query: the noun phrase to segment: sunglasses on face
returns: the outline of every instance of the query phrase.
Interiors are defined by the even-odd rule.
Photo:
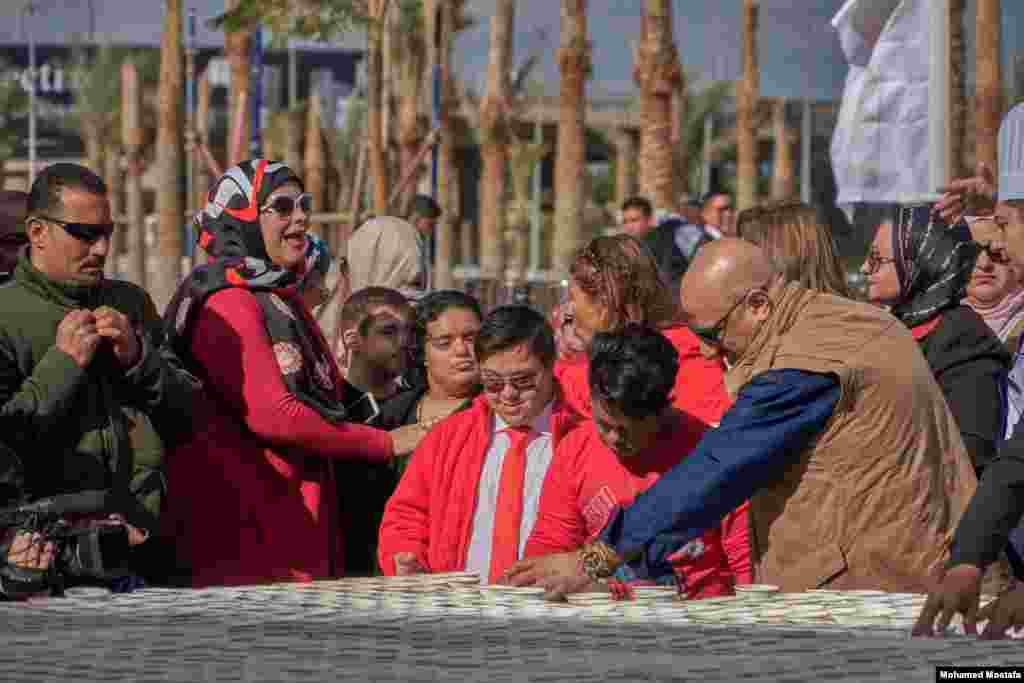
[[[703,327],[691,324],[687,326],[693,334],[706,344],[717,348],[721,346],[721,337],[728,325],[729,320],[735,311],[746,301],[747,295],[745,294],[712,326]]]
[[[1000,265],[1008,265],[1012,262],[1008,252],[1004,246],[991,242],[984,243],[980,242],[975,242],[981,252],[986,253],[991,261],[995,264]]]
[[[291,216],[294,212],[296,205],[302,209],[303,213],[310,214],[312,207],[312,195],[308,193],[304,193],[294,197],[281,195],[276,197],[272,200],[264,207],[264,211],[272,209],[280,216]]]
[[[83,242],[92,243],[104,238],[110,238],[115,228],[114,223],[90,223],[72,222],[60,220],[44,216],[36,216],[37,219],[58,225],[70,235]]]
[[[517,375],[509,377],[504,377],[495,373],[481,372],[481,380],[485,392],[491,395],[499,395],[504,392],[506,386],[510,386],[518,393],[525,393],[534,391],[538,386],[540,378],[540,372],[527,375]]]

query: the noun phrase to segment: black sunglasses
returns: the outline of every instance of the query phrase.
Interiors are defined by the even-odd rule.
[[[308,193],[304,193],[295,197],[283,196],[279,196],[273,199],[269,204],[264,207],[264,210],[272,209],[281,216],[291,216],[297,204],[305,214],[310,214],[312,209],[312,195]]]
[[[711,346],[720,347],[720,338],[728,324],[728,322],[733,313],[746,301],[748,292],[736,302],[732,306],[713,326],[703,327],[691,324],[687,325],[691,332],[703,342]]]
[[[993,242],[975,242],[980,252],[985,252],[993,263],[1000,265],[1008,265],[1012,262],[1009,254],[1005,247]]]
[[[109,238],[112,234],[115,228],[114,223],[85,223],[65,221],[41,215],[37,215],[36,219],[53,223],[59,225],[69,234],[79,240],[90,243],[95,242],[102,238]]]

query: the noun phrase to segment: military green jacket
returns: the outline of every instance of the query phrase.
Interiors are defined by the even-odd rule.
[[[165,488],[162,467],[165,447],[191,429],[191,411],[200,386],[163,344],[162,324],[152,300],[144,290],[124,281],[108,280],[91,287],[53,281],[32,266],[25,250],[11,279],[0,286],[0,440],[12,448],[23,462],[26,496],[34,498],[93,489],[106,489],[125,494],[125,512],[137,525],[154,526]],[[126,370],[119,365],[109,348],[100,348],[89,367],[81,369],[69,355],[55,347],[57,326],[70,311],[81,308],[95,309],[106,304],[127,316],[141,337],[142,352],[136,365]]]

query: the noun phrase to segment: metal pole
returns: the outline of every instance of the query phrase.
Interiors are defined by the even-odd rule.
[[[812,200],[812,184],[811,171],[812,159],[813,127],[812,120],[813,112],[810,100],[805,100],[803,104],[801,148],[801,200],[806,204],[810,204]]]
[[[701,181],[701,197],[706,196],[711,190],[712,158],[712,140],[714,133],[714,116],[712,112],[708,112],[705,117],[704,124],[703,151],[702,158]]]
[[[950,23],[950,7],[949,0],[932,0],[929,4],[929,42],[930,46],[929,71],[928,133],[929,149],[929,186],[925,196],[917,199],[930,200],[935,198],[938,188],[945,186],[951,178],[951,140],[949,124],[950,100],[950,64],[949,43],[951,30]]]
[[[262,28],[258,26],[254,30],[252,36],[250,74],[250,87],[252,94],[252,98],[250,114],[251,127],[250,148],[250,158],[261,158],[262,99],[263,77],[263,35]]]
[[[28,25],[29,21],[23,21],[27,29],[30,85],[29,94],[29,139],[28,182],[30,186],[34,180],[37,155],[37,128],[36,105],[36,61],[35,40],[33,32]],[[35,12],[35,4],[30,0],[26,5],[24,11],[27,17],[32,17]]]
[[[294,111],[298,105],[298,74],[296,49],[291,41],[288,42],[288,71],[289,111]]]
[[[187,13],[185,34],[186,48],[186,102],[187,132],[186,136],[188,156],[186,162],[186,184],[187,188],[186,203],[186,210],[192,210],[196,195],[196,158],[195,154],[197,139],[195,59],[196,53],[196,14],[194,9],[190,8]],[[187,223],[184,247],[187,256],[192,257],[194,247],[195,237],[192,233],[191,223]]]

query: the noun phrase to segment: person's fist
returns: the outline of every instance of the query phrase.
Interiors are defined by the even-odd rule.
[[[985,163],[978,163],[974,177],[952,181],[948,186],[938,189],[941,194],[933,209],[946,223],[951,225],[957,223],[966,215],[987,215],[993,211],[995,204],[995,179],[992,171]]]
[[[118,311],[108,306],[102,306],[94,311],[97,334],[102,338],[110,341],[112,351],[119,364],[124,368],[130,368],[138,361],[141,350],[141,345],[137,334],[127,317]]]
[[[403,426],[390,432],[393,442],[393,450],[395,456],[403,456],[411,454],[416,448],[425,435],[426,431],[423,426],[417,423]]]
[[[412,552],[401,552],[395,554],[393,557],[395,565],[395,572],[396,576],[408,576],[427,573],[427,571]]]
[[[57,348],[69,355],[80,368],[86,368],[91,363],[96,351],[102,340],[98,331],[96,319],[92,311],[77,309],[67,314],[62,320],[57,329],[56,342]]]
[[[7,562],[17,567],[25,569],[44,570],[49,568],[55,558],[55,546],[53,542],[44,541],[42,536],[35,532],[20,531],[18,532],[8,531],[8,540]]]

